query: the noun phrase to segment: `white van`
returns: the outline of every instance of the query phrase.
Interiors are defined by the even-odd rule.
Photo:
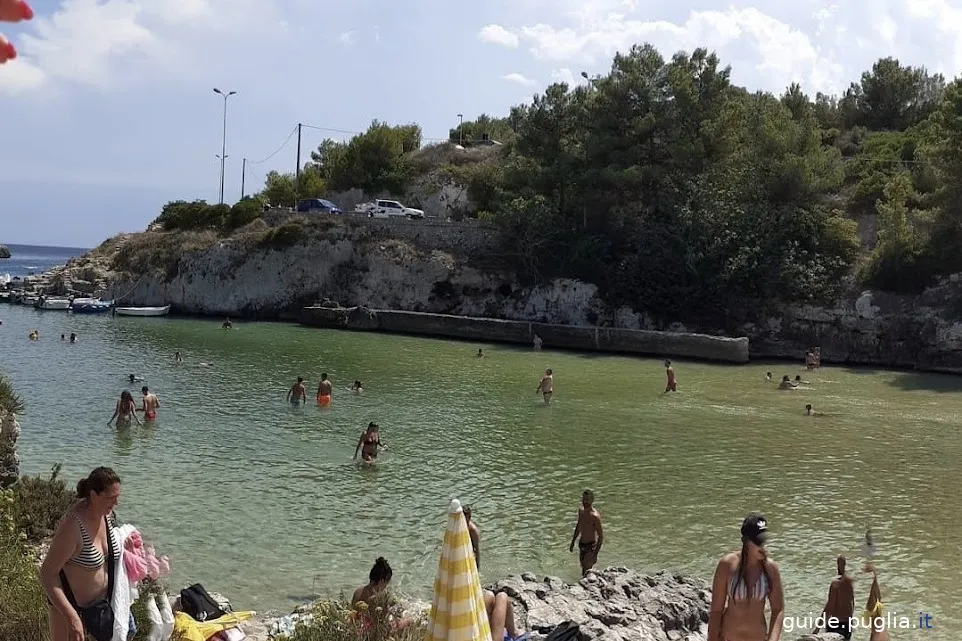
[[[423,219],[425,216],[423,210],[407,207],[398,201],[386,200],[376,200],[374,206],[368,213],[369,217],[380,218],[405,217],[411,219]]]

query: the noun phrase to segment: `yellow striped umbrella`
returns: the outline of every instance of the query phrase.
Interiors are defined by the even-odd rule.
[[[469,533],[460,502],[456,499],[451,502],[434,589],[434,593],[426,641],[491,641],[491,633],[484,601],[484,595],[477,569]]]

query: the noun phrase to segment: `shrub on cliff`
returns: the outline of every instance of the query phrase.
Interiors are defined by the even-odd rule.
[[[230,213],[230,207],[222,204],[212,205],[202,200],[190,202],[180,200],[169,202],[163,206],[161,213],[155,220],[153,224],[160,224],[165,231],[182,230],[217,229],[222,227],[226,215]]]
[[[259,199],[250,197],[246,197],[232,206],[224,217],[222,223],[223,228],[227,231],[233,231],[251,223],[256,220],[261,218],[263,211],[263,202]]]
[[[308,236],[305,228],[302,224],[292,223],[288,223],[281,226],[269,230],[265,232],[258,244],[259,248],[278,250],[287,248],[304,242]]]
[[[20,397],[18,396],[9,380],[0,374],[0,413],[10,412],[19,413],[23,411],[24,405]]]
[[[15,499],[11,490],[0,491],[0,578],[0,639],[23,641],[46,641],[48,629],[45,596],[39,582],[38,567],[28,547],[26,537],[16,528],[12,510]]]
[[[39,544],[52,534],[62,516],[76,499],[75,493],[59,477],[62,466],[58,464],[53,467],[49,478],[22,476],[9,490],[13,502],[9,506],[14,525],[18,532],[22,533],[28,543],[34,545]]]
[[[370,603],[359,603],[353,608],[344,601],[322,601],[315,603],[311,611],[312,618],[309,622],[297,624],[293,635],[287,638],[291,641],[424,641],[428,623],[421,617],[408,621],[407,625],[399,628],[396,624],[406,618],[402,605],[390,593],[383,593],[373,598]]]

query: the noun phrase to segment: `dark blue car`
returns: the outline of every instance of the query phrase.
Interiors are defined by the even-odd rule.
[[[339,215],[343,212],[329,200],[316,198],[304,199],[299,201],[296,208],[297,212],[305,213],[312,212],[321,212],[335,215]]]

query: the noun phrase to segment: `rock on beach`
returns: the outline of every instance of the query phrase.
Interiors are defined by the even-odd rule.
[[[4,245],[0,244],[0,259],[7,259],[11,258],[11,253],[8,247]]]
[[[497,592],[505,592],[514,606],[517,626],[530,632],[532,641],[542,641],[553,628],[568,620],[579,625],[578,641],[706,641],[711,597],[710,586],[701,580],[664,571],[649,576],[623,567],[613,567],[598,571],[592,571],[577,583],[569,584],[556,577],[539,577],[531,573],[509,576],[485,588]],[[841,641],[841,636],[834,634],[806,635],[800,636],[783,632],[782,637],[785,641]],[[266,627],[262,625],[248,627],[248,638],[258,641],[266,641]]]

